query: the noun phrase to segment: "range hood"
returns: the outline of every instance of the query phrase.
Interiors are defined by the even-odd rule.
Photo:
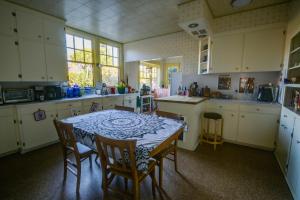
[[[184,3],[178,5],[179,17],[179,21],[178,25],[184,30],[192,36],[198,39],[212,34],[212,30],[210,25],[212,21],[212,16],[207,4],[205,0],[193,0],[195,1],[182,2]]]

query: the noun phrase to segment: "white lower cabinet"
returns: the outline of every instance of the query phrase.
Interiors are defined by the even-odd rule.
[[[60,103],[56,105],[57,115],[58,119],[62,119],[70,117],[79,115],[84,114],[82,107],[82,102],[78,101],[74,102],[62,103]]]
[[[114,109],[115,105],[123,106],[124,104],[123,105],[124,97],[122,96],[117,96],[113,97],[104,97],[103,100],[103,110],[112,109]]]
[[[230,111],[225,111],[222,113],[223,119],[223,138],[226,140],[232,141],[236,140],[238,132],[238,112]]]
[[[19,122],[19,128],[22,140],[22,152],[24,152],[46,145],[54,142],[58,140],[58,137],[54,126],[53,121],[56,117],[56,110],[54,104],[47,104],[45,105],[35,105],[23,106],[19,108],[17,107]],[[46,119],[38,121],[35,120],[33,113],[39,110],[44,110],[46,115]]]
[[[16,118],[14,110],[14,108],[1,108],[0,111],[0,125],[1,129],[0,134],[0,143],[1,141],[0,148],[0,156],[3,155],[8,154],[8,153],[17,151],[19,147],[19,141],[16,124]]]
[[[300,118],[295,119],[295,123],[291,148],[290,154],[288,167],[287,178],[289,182],[292,192],[294,196],[294,199],[300,199],[300,152]]]
[[[278,126],[277,127],[278,116],[275,115],[256,113],[240,112],[239,117],[239,123],[238,136],[237,141],[242,143],[246,143],[252,145],[264,147],[269,148],[274,148],[275,138]]]
[[[288,160],[291,142],[294,126],[295,118],[293,113],[287,109],[283,108],[282,110],[278,134],[276,142],[277,144],[275,153],[281,168],[286,175],[287,170]]]

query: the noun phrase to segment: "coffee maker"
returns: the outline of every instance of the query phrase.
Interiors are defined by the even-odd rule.
[[[44,86],[35,86],[33,87],[34,93],[34,100],[37,101],[44,101],[45,99],[45,90]]]

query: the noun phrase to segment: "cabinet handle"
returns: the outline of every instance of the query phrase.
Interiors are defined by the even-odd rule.
[[[44,80],[46,78],[43,76],[40,78]]]
[[[249,68],[250,67],[246,67],[247,71]]]
[[[22,74],[18,74],[18,78],[22,78]]]
[[[13,30],[16,34],[18,32],[17,28],[14,28]]]
[[[16,144],[17,144],[18,147],[20,144],[18,140]]]
[[[232,117],[234,117],[234,114],[231,114]]]
[[[54,78],[51,76],[48,78],[52,80]]]
[[[245,116],[243,115],[241,115],[241,118],[245,118]]]
[[[16,41],[13,43],[17,46],[20,44],[18,43],[20,42]]]
[[[16,124],[18,122],[15,120],[13,120],[13,123]]]
[[[10,13],[13,14],[11,15],[15,17],[16,15],[16,13],[15,12]]]

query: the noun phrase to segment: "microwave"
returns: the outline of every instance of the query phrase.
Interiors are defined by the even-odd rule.
[[[14,103],[25,102],[29,102],[34,101],[34,93],[33,89],[29,89],[20,88],[16,89],[3,89],[3,103]]]

